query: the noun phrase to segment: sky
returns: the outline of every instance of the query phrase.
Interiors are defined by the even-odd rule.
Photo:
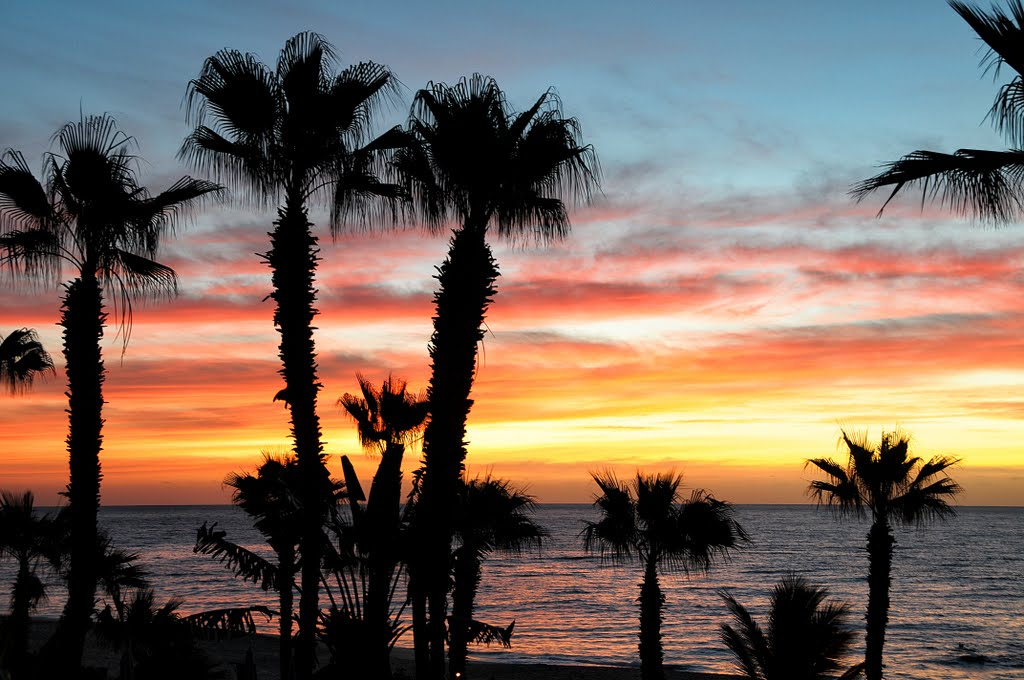
[[[333,42],[343,64],[369,60],[388,65],[403,83],[402,101],[383,113],[377,129],[404,122],[415,89],[478,72],[493,76],[519,110],[553,86],[601,160],[603,189],[591,204],[573,209],[571,235],[547,247],[493,243],[501,272],[482,350],[467,438],[469,473],[508,478],[544,502],[589,502],[594,494],[591,472],[680,471],[686,483],[736,503],[805,503],[808,458],[844,456],[839,433],[906,430],[918,456],[955,455],[963,505],[1024,505],[1024,228],[984,226],[908,195],[877,217],[884,195],[854,203],[848,188],[903,154],[917,149],[1006,148],[984,119],[1001,82],[979,67],[981,43],[945,2],[690,2],[292,2],[182,0],[148,3],[6,0],[0,31],[0,148],[16,148],[38,169],[55,130],[81,113],[109,113],[137,140],[142,183],[157,192],[191,170],[175,160],[187,131],[182,97],[206,57],[227,46],[256,54],[270,64],[288,37],[309,29]],[[288,413],[271,399],[280,388],[268,269],[260,260],[274,214],[228,203],[207,207],[163,243],[160,258],[180,275],[178,298],[138,303],[127,351],[110,327],[105,343],[104,504],[227,503],[226,474],[255,468],[262,451],[286,451]],[[376,462],[360,451],[352,424],[335,404],[344,393],[357,391],[356,371],[377,382],[390,372],[420,391],[428,381],[434,268],[446,254],[447,238],[416,229],[347,233],[332,242],[317,213],[322,246],[316,338],[322,382],[320,413],[331,471],[340,476],[339,454],[348,454],[367,481]],[[0,488],[32,490],[46,504],[67,484],[66,401],[61,370],[26,396],[0,398]],[[60,368],[59,290],[3,277],[0,289],[0,335],[23,326],[36,328]]]

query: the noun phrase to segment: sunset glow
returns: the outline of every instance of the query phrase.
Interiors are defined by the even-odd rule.
[[[349,22],[320,6],[309,17],[284,19],[268,5],[247,30],[213,22],[175,42],[162,37],[137,65],[151,81],[113,86],[121,62],[89,39],[81,54],[63,45],[59,65],[28,62],[32,31],[60,33],[34,9],[21,9],[0,32],[8,52],[3,71],[28,80],[22,98],[0,102],[0,147],[21,149],[35,170],[53,129],[79,111],[111,111],[122,128],[138,137],[144,184],[160,190],[186,171],[173,158],[185,130],[180,97],[205,56],[226,45],[271,56],[287,35],[311,27],[339,45],[344,62],[372,59],[389,64],[410,89],[478,70],[495,76],[520,107],[553,84],[602,160],[604,194],[573,212],[573,232],[558,244],[495,244],[501,275],[483,346],[468,434],[470,471],[512,479],[546,502],[588,502],[593,494],[592,470],[681,470],[687,483],[738,503],[805,503],[806,458],[836,455],[840,428],[878,434],[896,425],[911,433],[917,455],[956,455],[964,505],[1024,505],[1024,228],[990,229],[908,199],[875,216],[885,196],[857,204],[846,194],[852,183],[875,172],[877,163],[919,147],[1003,147],[997,135],[978,125],[996,88],[975,69],[977,40],[943,4],[912,2],[921,19],[884,27],[868,23],[864,7],[819,11],[820,62],[793,73],[807,34],[789,26],[787,7],[763,21],[795,38],[758,36],[693,16],[676,35],[655,20],[593,13],[577,28],[592,33],[584,47],[568,37],[565,52],[544,46],[524,57],[516,44],[447,43],[417,59],[401,36],[420,31],[408,15],[395,36],[382,36],[360,9]],[[229,472],[255,467],[261,450],[284,451],[289,445],[287,412],[273,397],[281,387],[268,270],[260,261],[274,212],[210,206],[163,246],[161,260],[179,273],[180,295],[137,305],[126,352],[112,325],[105,344],[104,504],[227,503],[221,480]],[[334,404],[361,372],[376,383],[391,371],[418,390],[427,386],[434,269],[445,257],[448,234],[432,235],[412,224],[404,230],[322,237],[316,341],[322,382],[320,413],[331,470],[340,477],[339,453],[353,456],[363,477],[372,474],[350,422]],[[0,335],[24,326],[37,329],[59,370],[29,394],[0,401],[0,488],[34,489],[45,505],[67,484],[66,417],[58,319],[60,289],[22,284],[5,275],[0,297]],[[179,15],[135,17],[147,27],[129,39],[120,60],[156,40],[155,25],[187,26],[202,4],[187,2]],[[509,18],[509,33],[545,45],[548,27],[535,27],[525,12]],[[721,50],[750,39],[747,57],[715,54],[694,22],[719,35]],[[449,30],[464,35],[482,19],[467,15]],[[751,55],[765,48],[764,74]],[[895,74],[878,65],[907,61]],[[405,114],[396,109],[386,123],[401,123]],[[907,43],[930,47],[910,56]]]

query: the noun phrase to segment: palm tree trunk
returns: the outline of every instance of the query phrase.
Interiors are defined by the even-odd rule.
[[[12,595],[11,611],[7,624],[6,639],[0,641],[0,660],[6,660],[6,668],[10,670],[15,680],[28,676],[25,666],[27,659],[31,602],[32,576],[29,560],[20,560]]]
[[[390,656],[392,637],[390,617],[392,587],[396,574],[400,519],[402,464],[404,445],[400,443],[388,442],[371,485],[370,495],[366,505],[366,518],[369,528],[368,580],[365,616],[370,633],[373,649],[367,651],[371,658],[370,665],[374,677],[391,678]]]
[[[414,558],[407,563],[408,585],[408,595],[411,602],[414,655],[415,677],[420,680],[428,677],[430,672],[429,643],[427,632],[427,610],[426,595],[418,575],[418,567]]]
[[[865,674],[867,680],[883,680],[883,650],[890,603],[889,594],[891,582],[891,567],[895,541],[887,521],[882,518],[873,524],[868,535],[868,547],[869,564],[868,585],[869,590],[866,624]]]
[[[293,546],[289,545],[279,552],[279,567],[278,582],[280,603],[279,622],[279,672],[281,680],[292,680],[293,675],[292,652],[293,589],[293,583],[295,571],[295,551]]]
[[[468,652],[468,622],[473,619],[475,597],[478,591],[482,573],[481,564],[476,551],[460,551],[455,555],[453,574],[454,587],[452,593],[452,623],[449,627],[450,646],[449,651],[449,678],[466,677],[466,664]]]
[[[273,291],[270,296],[276,303],[274,322],[281,336],[279,350],[287,400],[290,410],[292,435],[301,476],[300,496],[303,512],[300,547],[302,558],[298,637],[295,646],[295,665],[297,680],[310,680],[315,665],[316,629],[319,613],[318,601],[322,552],[321,539],[323,522],[329,498],[329,475],[323,462],[320,425],[316,410],[317,396],[321,386],[318,380],[312,323],[316,314],[314,281],[319,249],[301,199],[290,192],[271,234],[271,248],[265,257],[272,271]]]
[[[60,663],[72,676],[77,675],[81,666],[83,646],[95,605],[98,553],[97,528],[101,474],[99,454],[102,448],[103,402],[102,387],[105,375],[100,345],[106,316],[103,310],[101,287],[94,273],[84,270],[82,275],[67,285],[60,324],[64,329],[64,349],[68,387],[69,434],[67,439],[70,473],[68,491],[71,535],[70,540],[70,571],[68,579],[68,600],[61,629],[62,643]]]
[[[423,445],[424,471],[420,504],[417,515],[418,529],[425,541],[423,575],[429,608],[430,678],[443,679],[445,670],[444,645],[450,570],[452,527],[459,481],[464,468],[466,422],[473,403],[469,396],[475,375],[477,347],[484,335],[483,324],[487,309],[495,292],[494,284],[499,274],[485,237],[486,229],[471,222],[454,232],[446,260],[438,269],[438,290],[434,298],[436,312],[433,321],[434,328],[429,351],[432,361],[432,371],[427,393],[431,417],[425,429]]]
[[[665,599],[659,584],[657,572],[657,559],[652,555],[647,561],[638,601],[640,610],[639,623],[639,653],[641,664],[641,680],[664,680],[662,639],[661,632],[662,612]]]

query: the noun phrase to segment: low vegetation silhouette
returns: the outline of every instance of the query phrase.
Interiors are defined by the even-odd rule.
[[[896,542],[892,529],[893,524],[916,525],[953,516],[956,511],[949,503],[962,489],[948,474],[948,470],[960,461],[949,456],[935,456],[926,461],[909,453],[910,436],[899,429],[883,433],[878,444],[869,443],[866,434],[851,435],[843,431],[841,439],[849,451],[845,465],[830,458],[810,459],[806,464],[826,474],[826,480],[812,480],[809,489],[813,498],[836,509],[841,515],[870,516],[871,525],[867,538],[867,550],[869,562],[866,621],[865,674],[868,680],[882,680],[884,667],[883,652],[890,605],[891,569]]]
[[[800,575],[788,574],[772,589],[768,619],[764,626],[758,623],[745,606],[726,593],[722,594],[734,622],[721,625],[722,640],[734,656],[736,667],[744,680],[852,680],[862,673],[864,664],[856,664],[842,671],[844,660],[856,636],[846,623],[849,607],[846,603],[827,602],[828,588],[811,585]]]

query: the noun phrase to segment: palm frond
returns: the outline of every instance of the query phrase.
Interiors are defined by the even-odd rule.
[[[243,547],[227,540],[225,531],[216,529],[216,523],[209,526],[205,523],[198,529],[194,553],[207,554],[215,558],[243,580],[250,580],[265,590],[277,590],[281,587],[278,568],[273,563]]]
[[[24,230],[11,230],[0,236],[0,266],[5,266],[17,274],[29,277],[37,277],[46,281],[56,282],[60,272],[62,259],[70,259],[66,256],[59,234],[47,228],[28,228]]]
[[[256,635],[256,627],[253,613],[263,614],[268,621],[280,614],[263,605],[255,606],[228,608],[205,611],[182,617],[182,622],[189,626],[192,631],[207,638],[217,640]]]
[[[449,631],[453,625],[463,626],[467,633],[467,639],[468,643],[488,645],[496,643],[505,648],[511,648],[511,639],[515,624],[514,619],[509,626],[504,628],[473,619],[451,616],[447,617]]]
[[[998,132],[1006,136],[1011,145],[1018,147],[1024,145],[1024,80],[1021,76],[1017,76],[1010,82],[1001,87],[988,114],[988,118]]]
[[[109,253],[110,259],[107,270],[113,275],[120,274],[120,280],[126,289],[132,293],[150,296],[172,296],[177,294],[177,276],[173,269],[156,261],[124,250],[114,249]]]
[[[730,503],[716,499],[709,493],[700,489],[695,489],[688,500],[681,504],[674,515],[675,525],[670,533],[665,534],[662,544],[664,552],[662,563],[668,569],[678,569],[686,573],[707,573],[718,560],[728,560],[732,551],[741,547],[750,540],[747,533],[735,518],[735,509]]]
[[[35,331],[27,328],[15,329],[5,337],[0,336],[0,383],[6,384],[10,394],[21,393],[30,387],[37,376],[55,373],[53,360],[43,347]]]
[[[728,609],[736,624],[736,628],[728,624],[721,624],[721,637],[727,648],[734,653],[736,667],[747,680],[761,680],[762,676],[760,670],[769,654],[767,638],[760,626],[754,619],[746,608],[725,592],[720,592],[720,596],[725,600]]]
[[[1003,64],[1008,65],[1019,74],[1024,74],[1024,49],[1021,44],[1024,40],[1024,4],[1019,0],[1009,0],[1010,15],[994,4],[988,12],[959,0],[950,0],[949,4],[970,26],[975,32],[989,47],[990,51],[983,60],[983,65],[987,64],[998,77],[999,67]]]
[[[8,149],[0,159],[0,232],[29,228],[49,220],[54,216],[45,189],[29,169],[22,154],[17,151]]]
[[[892,191],[880,209],[879,215],[894,197],[905,187],[918,187],[921,191],[921,202],[935,201],[961,215],[973,215],[984,221],[1003,223],[1016,219],[1022,211],[1022,178],[1024,174],[1024,151],[1013,149],[1006,151],[994,151],[961,149],[952,154],[929,151],[915,151],[894,162],[886,164],[883,172],[854,186],[851,192],[858,202],[882,187],[893,186]]]
[[[628,485],[623,482],[611,471],[590,474],[602,492],[595,497],[594,504],[600,511],[602,517],[596,522],[587,522],[581,535],[585,552],[599,552],[602,558],[609,557],[615,560],[624,559],[631,559],[636,555],[638,534],[635,506],[635,501],[631,498]]]

